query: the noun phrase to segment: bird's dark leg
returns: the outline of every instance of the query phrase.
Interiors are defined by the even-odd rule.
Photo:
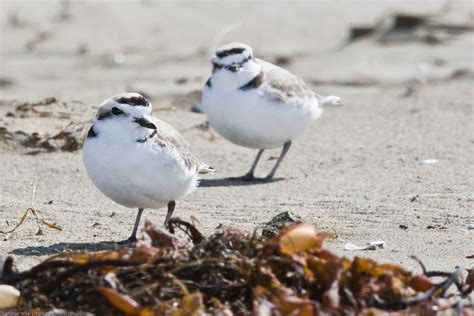
[[[245,175],[241,177],[241,180],[246,181],[254,181],[258,179],[254,176],[254,172],[260,159],[262,154],[263,154],[264,149],[260,149],[254,161],[250,170]]]
[[[174,201],[170,201],[167,206],[168,206],[168,209],[164,224],[165,228],[167,228],[169,224],[169,222],[174,211],[176,204],[176,202]]]
[[[139,207],[137,214],[134,227],[131,235],[129,238],[121,242],[122,244],[136,242],[137,240],[136,233],[137,235],[138,228],[140,221],[142,213],[144,209],[140,208]]]
[[[281,153],[275,164],[270,173],[264,180],[267,181],[271,181],[279,166],[286,154],[288,152],[291,145],[291,140],[285,143],[284,144],[284,145]]]

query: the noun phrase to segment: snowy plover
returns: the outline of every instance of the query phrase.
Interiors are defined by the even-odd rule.
[[[132,234],[127,241],[136,241],[136,235],[142,212],[146,208],[158,208],[167,205],[168,209],[165,221],[166,228],[175,208],[175,200],[193,191],[198,186],[198,173],[206,173],[214,170],[201,162],[193,154],[189,146],[176,129],[151,115],[151,105],[142,95],[135,93],[125,93],[106,100],[101,104],[96,118],[88,133],[83,149],[83,159],[88,174],[92,181],[104,195],[121,205],[132,208],[139,208]]]
[[[264,150],[284,147],[272,170],[264,180],[271,180],[291,145],[291,141],[305,130],[313,120],[322,116],[322,105],[341,105],[341,98],[334,96],[322,97],[309,89],[302,80],[284,69],[265,61],[255,58],[251,47],[241,43],[231,43],[218,48],[211,60],[213,67],[212,74],[203,88],[202,101],[202,109],[207,116],[212,127],[225,138],[235,144],[246,147],[259,149],[256,158],[247,174],[243,176],[241,180],[255,180],[254,171]]]

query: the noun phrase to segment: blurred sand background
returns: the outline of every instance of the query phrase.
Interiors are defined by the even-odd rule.
[[[38,228],[31,216],[12,234],[0,235],[0,256],[13,255],[20,269],[25,269],[56,252],[69,249],[107,249],[109,242],[128,238],[136,213],[114,203],[99,193],[85,173],[80,150],[58,150],[31,146],[31,133],[43,139],[73,126],[72,136],[80,138],[98,106],[105,98],[126,91],[137,91],[146,95],[154,105],[154,114],[179,129],[201,159],[216,168],[217,173],[205,177],[201,188],[177,204],[175,215],[187,220],[192,214],[200,221],[205,232],[210,233],[221,223],[251,230],[283,211],[295,212],[319,229],[332,234],[326,245],[338,253],[349,256],[360,255],[391,262],[419,271],[419,266],[408,256],[417,255],[429,269],[452,270],[457,265],[471,267],[474,260],[465,258],[474,252],[474,230],[467,227],[474,222],[473,169],[473,33],[473,1],[292,1],[244,2],[222,1],[12,1],[0,0],[0,230],[12,229],[28,206],[33,206],[42,218],[63,227],[63,231],[43,228],[43,235],[37,235]],[[314,90],[323,95],[334,94],[344,98],[345,107],[328,108],[320,119],[295,142],[277,174],[282,180],[264,184],[249,184],[224,180],[245,173],[257,152],[230,144],[205,125],[206,117],[190,110],[211,70],[208,60],[215,47],[229,41],[240,41],[250,44],[257,56],[279,64],[302,77]],[[382,239],[387,247],[373,251],[348,252],[343,249],[346,242],[358,244]],[[265,152],[256,174],[266,175],[279,151]],[[390,28],[393,14],[411,15],[413,27]],[[144,217],[161,225],[165,215],[163,210],[146,210]],[[31,104],[54,96],[58,102],[36,106]],[[373,28],[373,35],[354,39],[351,34],[359,34]]]

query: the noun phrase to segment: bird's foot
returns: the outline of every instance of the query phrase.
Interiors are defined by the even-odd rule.
[[[266,183],[271,182],[273,181],[273,174],[271,177],[270,175],[260,180],[263,182],[268,182]]]
[[[275,179],[272,175],[271,177],[270,175],[264,178],[260,178],[256,177],[252,174],[246,174],[246,175],[239,177],[232,177],[228,178],[228,180],[237,181],[249,182],[262,183],[268,183],[270,182],[282,180],[283,179],[279,178]]]
[[[247,182],[255,181],[259,181],[262,179],[257,178],[252,174],[254,173],[250,174],[248,173],[243,176],[236,179],[238,179],[242,181],[249,181]]]

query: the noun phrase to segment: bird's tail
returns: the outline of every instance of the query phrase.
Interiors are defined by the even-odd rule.
[[[343,105],[342,100],[340,97],[332,95],[324,97],[319,95],[317,95],[319,101],[322,107],[331,106],[341,106]]]
[[[208,173],[213,172],[216,170],[212,167],[211,167],[206,164],[201,164],[198,168],[198,173],[201,174],[206,174]]]

